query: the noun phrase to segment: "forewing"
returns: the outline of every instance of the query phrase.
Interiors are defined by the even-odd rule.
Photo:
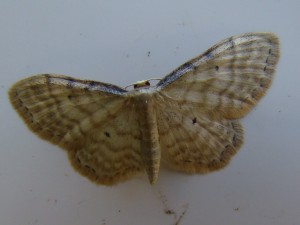
[[[240,36],[234,36],[219,43],[214,46],[201,55],[184,64],[161,80],[157,85],[158,90],[168,98],[178,102],[197,106],[200,110],[220,115],[226,118],[235,119],[245,115],[257,102],[263,96],[270,85],[273,78],[274,71],[279,58],[279,45],[278,38],[274,35],[270,33],[247,33]]]
[[[11,103],[30,129],[42,138],[60,146],[68,151],[70,161],[75,168],[81,173],[97,183],[110,185],[126,179],[137,174],[142,172],[143,168],[141,162],[139,150],[140,135],[138,125],[134,119],[136,115],[130,99],[123,95],[126,91],[116,86],[108,84],[92,81],[77,80],[73,78],[59,75],[38,75],[17,82],[9,91],[9,95]]]
[[[237,151],[240,147],[243,141],[243,132],[242,127],[238,121],[216,118],[212,116],[202,114],[198,108],[170,101],[160,105],[158,115],[158,127],[162,152],[162,161],[169,167],[181,171],[191,173],[204,173],[216,170],[222,168],[228,164],[231,158]]]

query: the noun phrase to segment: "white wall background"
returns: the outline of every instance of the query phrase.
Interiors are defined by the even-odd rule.
[[[194,225],[242,225],[262,224],[267,225],[299,224],[300,220],[300,118],[300,46],[300,5],[299,1],[262,0],[242,1],[237,0],[215,1],[178,1],[156,0],[151,1],[81,0],[29,0],[25,1],[0,0],[0,188],[0,225],[11,225],[55,224],[64,225]],[[124,86],[137,80],[163,76],[187,60],[201,53],[219,41],[232,35],[250,31],[272,31],[280,37],[282,54],[273,85],[266,96],[255,109],[242,121],[245,128],[245,143],[228,167],[222,171],[203,176],[199,175],[190,176],[162,169],[156,186],[149,186],[146,176],[111,187],[97,186],[75,172],[70,166],[64,151],[38,138],[28,130],[9,104],[6,91],[16,81],[29,75],[40,73],[58,73],[85,79],[92,79]],[[167,214],[165,210],[172,210],[175,214]]]

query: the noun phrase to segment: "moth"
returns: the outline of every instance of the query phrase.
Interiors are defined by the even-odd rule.
[[[12,86],[9,91],[9,98],[14,108],[29,128],[40,137],[66,150],[72,165],[78,172],[99,184],[112,185],[137,175],[146,172],[150,183],[154,184],[157,180],[161,163],[177,171],[189,173],[206,173],[220,169],[227,165],[234,154],[238,151],[243,141],[243,129],[238,119],[246,115],[257,103],[270,87],[279,57],[279,40],[273,33],[247,33],[241,35],[228,38],[215,45],[200,55],[183,64],[160,80],[156,85],[150,85],[149,80],[136,82],[132,91],[111,84],[88,80],[81,80],[62,75],[48,74],[37,75],[21,80]]]

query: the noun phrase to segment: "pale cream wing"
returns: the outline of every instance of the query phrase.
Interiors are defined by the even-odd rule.
[[[216,118],[211,115],[202,114],[200,109],[196,107],[182,104],[172,101],[162,103],[158,104],[159,108],[157,115],[158,121],[158,129],[159,133],[162,158],[162,162],[169,167],[176,170],[191,173],[204,173],[216,170],[222,168],[228,164],[231,158],[237,151],[240,147],[243,141],[243,129],[238,120],[231,120]]]
[[[229,38],[217,44],[201,55],[184,64],[168,75],[157,84],[157,88],[160,92],[167,100],[165,101],[173,100],[183,104],[188,104],[197,106],[201,111],[215,114],[226,118],[233,119],[239,118],[245,115],[257,102],[265,93],[271,83],[277,62],[279,58],[279,43],[278,39],[274,34],[268,33],[247,33],[242,35]]]
[[[60,146],[68,151],[70,161],[75,168],[81,173],[97,183],[109,185],[125,180],[140,173],[144,170],[140,156],[140,131],[136,119],[137,116],[130,99],[123,95],[126,91],[116,86],[108,84],[92,81],[77,80],[73,78],[59,75],[38,75],[17,82],[9,91],[9,95],[11,103],[30,129],[42,138]]]

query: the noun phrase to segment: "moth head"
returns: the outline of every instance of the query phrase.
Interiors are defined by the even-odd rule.
[[[133,87],[133,90],[137,91],[138,90],[144,89],[148,89],[155,86],[155,84],[151,84],[151,83],[153,80],[157,80],[159,81],[162,79],[154,78],[150,78],[152,79],[138,81],[125,87],[125,90],[127,90],[131,87]]]
[[[133,84],[133,88],[136,89],[138,89],[148,87],[150,86],[150,84],[149,80],[141,80],[143,81],[138,81]]]

